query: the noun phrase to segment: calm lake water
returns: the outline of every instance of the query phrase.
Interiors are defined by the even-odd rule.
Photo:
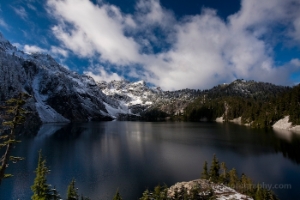
[[[34,171],[37,164],[38,150],[42,149],[43,153],[47,160],[47,165],[51,170],[48,179],[48,183],[56,187],[62,197],[66,196],[67,185],[74,177],[80,194],[84,194],[94,200],[111,200],[118,188],[124,200],[137,200],[145,189],[151,189],[159,183],[165,183],[169,186],[181,181],[187,181],[199,178],[201,173],[204,161],[211,162],[213,154],[217,154],[218,160],[226,162],[228,168],[236,168],[239,174],[244,173],[251,177],[254,181],[279,187],[285,187],[284,184],[289,184],[290,189],[278,189],[274,192],[282,199],[300,199],[300,136],[287,131],[276,132],[271,130],[256,130],[234,124],[169,122],[154,123],[148,122],[116,122],[94,122],[78,124],[60,125],[53,125],[49,124],[42,126],[35,137],[21,137],[22,143],[18,144],[13,151],[13,156],[22,156],[27,159],[16,164],[10,164],[7,173],[13,173],[14,177],[3,181],[0,187],[0,200],[29,200],[32,194],[30,188],[35,176]]]

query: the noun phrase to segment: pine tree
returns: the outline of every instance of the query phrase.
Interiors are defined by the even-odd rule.
[[[0,137],[0,141],[2,141],[0,144],[0,148],[5,148],[5,152],[1,158],[0,175],[0,186],[3,179],[6,178],[13,176],[10,174],[5,174],[5,171],[8,166],[9,161],[11,161],[15,164],[18,160],[19,161],[24,159],[20,157],[10,156],[10,152],[13,147],[16,143],[20,142],[15,139],[15,131],[17,126],[23,124],[25,120],[26,110],[21,107],[25,104],[25,100],[29,96],[25,94],[19,94],[19,97],[17,98],[10,99],[6,102],[6,106],[1,106],[1,110],[2,108],[6,113],[8,118],[12,118],[9,122],[9,120],[2,123],[2,125],[10,130],[9,133],[3,132],[3,133]]]
[[[201,178],[204,179],[208,179],[209,175],[208,174],[207,168],[208,170],[207,165],[208,164],[207,161],[205,161],[203,166],[203,170],[201,174]]]
[[[142,197],[138,200],[150,200],[150,193],[148,189],[144,191]]]
[[[235,189],[238,183],[238,176],[236,171],[233,167],[233,169],[229,171],[229,187],[231,187]]]
[[[199,197],[199,190],[197,189],[200,189],[196,187],[192,187],[192,189],[190,191],[190,195],[191,199],[198,199]]]
[[[51,190],[52,196],[51,194],[51,199],[53,200],[61,200],[60,194],[58,193],[55,187]]]
[[[74,177],[68,187],[67,192],[67,200],[78,200],[78,196],[76,187],[75,186],[75,180]]]
[[[211,181],[217,183],[219,179],[219,175],[220,165],[218,160],[215,154],[214,153],[213,159],[211,165],[209,174]]]
[[[34,194],[33,195],[31,198],[33,200],[45,200],[52,199],[52,196],[50,187],[47,183],[47,181],[46,177],[49,172],[48,168],[46,166],[46,161],[47,160],[43,159],[41,149],[39,152],[38,165],[35,172],[36,174],[36,178],[34,179],[34,183],[31,187],[32,190]]]
[[[91,200],[91,199],[87,197],[81,196],[81,199],[79,200]]]
[[[244,194],[251,195],[253,191],[252,188],[252,182],[250,178],[248,178],[244,173],[241,175],[240,184],[240,192]]]
[[[159,198],[161,190],[161,188],[160,184],[158,185],[154,188],[154,196],[155,198]]]
[[[222,174],[220,176],[220,182],[223,183],[227,183],[227,170],[226,163],[224,162],[221,163],[221,168]]]
[[[117,190],[115,196],[114,194],[113,200],[122,200],[121,196],[119,192],[119,190]]]

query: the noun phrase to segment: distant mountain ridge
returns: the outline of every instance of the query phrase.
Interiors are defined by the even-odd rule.
[[[263,82],[257,82],[252,80],[248,81],[242,79],[238,79],[228,84],[224,83],[216,86],[211,89],[206,92],[210,97],[231,96],[235,96],[247,98],[252,98],[265,99],[274,97],[278,94],[286,91],[291,89],[290,87],[284,86],[280,86],[269,83]]]
[[[133,83],[125,80],[116,81],[106,82],[104,81],[97,83],[100,88],[103,92],[105,94],[111,98],[119,102],[130,110],[130,113],[139,115],[141,112],[145,111],[150,108],[156,108],[169,114],[173,114],[183,112],[184,107],[189,103],[193,101],[201,93],[199,90],[187,89],[180,90],[174,91],[164,91],[159,88],[152,88],[148,87],[144,81],[133,82]]]

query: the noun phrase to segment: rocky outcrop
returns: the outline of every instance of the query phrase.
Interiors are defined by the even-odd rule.
[[[278,129],[287,130],[300,133],[300,125],[293,126],[291,121],[290,123],[289,120],[289,116],[285,116],[284,118],[277,121],[273,126],[274,129]]]
[[[172,198],[173,197],[174,197],[176,190],[177,192],[181,190],[182,190],[182,188],[186,189],[188,194],[192,192],[193,189],[197,189],[199,192],[200,190],[199,195],[204,197],[207,196],[211,196],[215,197],[211,199],[224,200],[228,199],[243,200],[252,200],[254,199],[250,197],[240,193],[233,189],[224,185],[220,184],[216,184],[204,179],[198,179],[193,181],[185,182],[181,182],[177,183],[169,188],[168,191],[168,196]]]

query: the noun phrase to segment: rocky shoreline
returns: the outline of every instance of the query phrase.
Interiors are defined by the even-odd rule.
[[[173,198],[175,195],[175,193],[180,191],[183,189],[187,190],[187,194],[191,193],[194,188],[201,189],[201,193],[199,195],[204,197],[209,195],[213,195],[217,200],[226,200],[230,199],[241,200],[252,200],[254,199],[246,195],[242,194],[231,188],[222,184],[216,184],[208,180],[200,179],[196,179],[196,180],[185,182],[180,182],[175,184],[168,189],[168,197]]]

